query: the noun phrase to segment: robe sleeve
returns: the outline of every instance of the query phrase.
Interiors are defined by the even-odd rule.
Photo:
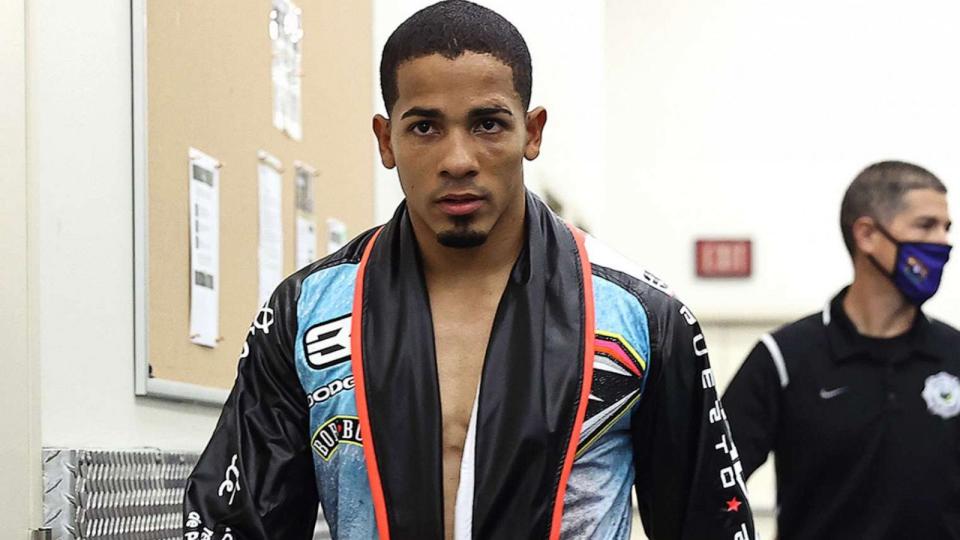
[[[632,423],[635,455],[636,489],[640,514],[647,536],[652,540],[754,540],[756,536],[737,450],[716,391],[714,375],[710,367],[706,343],[699,324],[691,311],[677,300],[663,295],[649,302],[652,355],[650,378]]]
[[[271,299],[258,313],[247,335],[240,358],[237,378],[212,436],[196,467],[187,480],[183,510],[185,540],[226,540],[311,539],[316,521],[318,501],[309,443],[308,406],[294,366],[292,345],[296,330],[296,304],[287,285],[281,285]]]

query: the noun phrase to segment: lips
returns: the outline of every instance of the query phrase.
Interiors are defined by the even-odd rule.
[[[466,193],[464,194],[452,194],[446,195],[440,198],[437,203],[443,213],[452,216],[462,216],[470,214],[478,210],[484,204],[485,199],[478,195]]]

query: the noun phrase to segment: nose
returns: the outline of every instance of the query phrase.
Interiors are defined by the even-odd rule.
[[[446,138],[442,159],[440,165],[440,173],[442,177],[452,179],[466,179],[478,175],[478,164],[470,136],[455,129]]]
[[[950,240],[950,233],[951,223],[948,216],[941,217],[943,218],[938,219],[936,225],[930,229],[927,235],[927,242],[944,244],[948,244]]]
[[[936,236],[938,237],[933,241],[935,242],[944,244],[948,244],[950,240],[949,235],[950,231],[946,227],[938,228]]]

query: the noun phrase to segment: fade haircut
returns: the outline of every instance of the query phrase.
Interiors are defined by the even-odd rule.
[[[871,217],[885,225],[904,209],[903,199],[907,192],[917,189],[932,189],[945,194],[947,190],[944,184],[931,172],[917,165],[900,161],[883,161],[871,165],[858,174],[846,191],[841,205],[840,224],[845,246],[852,257],[855,251],[855,242],[852,231],[854,222],[861,217]]]
[[[521,99],[525,111],[529,107],[532,87],[532,67],[530,54],[525,41],[517,29],[501,15],[487,8],[465,0],[449,0],[436,3],[415,13],[394,30],[384,46],[380,67],[381,90],[388,117],[398,98],[397,72],[400,65],[407,61],[435,54],[453,60],[467,52],[492,55],[512,69],[514,87]]]

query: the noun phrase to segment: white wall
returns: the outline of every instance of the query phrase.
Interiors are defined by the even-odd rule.
[[[0,94],[0,221],[0,309],[7,318],[0,327],[0,341],[3,345],[0,364],[0,450],[0,538],[22,540],[28,537],[28,529],[39,525],[40,519],[40,483],[39,377],[32,337],[30,257],[28,243],[28,197],[26,135],[26,33],[24,0],[1,0],[0,6]]]
[[[874,161],[893,158],[914,161],[931,169],[949,185],[954,213],[960,216],[960,155],[956,130],[960,122],[960,72],[955,68],[960,36],[955,30],[960,8],[954,1],[884,2],[817,0],[791,6],[757,0],[708,1],[610,0],[606,1],[606,170],[610,182],[606,206],[619,220],[605,230],[607,239],[672,284],[703,318],[795,317],[816,310],[852,276],[837,224],[842,192],[861,168]],[[694,237],[750,236],[755,241],[755,277],[746,281],[714,282],[694,278]],[[929,311],[960,325],[960,270],[948,267],[942,292],[929,303]]]
[[[596,234],[605,228],[604,189],[606,177],[603,168],[604,111],[603,102],[604,8],[600,2],[532,0],[520,2],[505,0],[482,0],[478,2],[495,10],[512,22],[524,37],[531,52],[533,68],[533,87],[531,107],[544,106],[548,113],[541,156],[533,162],[525,162],[525,179],[535,191],[546,188],[561,198],[569,217],[586,225]],[[375,88],[374,109],[382,114],[383,108],[379,84],[379,66],[382,49],[391,32],[410,15],[433,2],[422,0],[374,0],[374,74]],[[395,171],[383,169],[377,155],[376,196],[376,217],[379,222],[388,219],[402,197]]]
[[[220,411],[209,407],[186,405],[134,397],[133,376],[133,321],[130,22],[130,0],[109,0],[97,3],[95,10],[87,3],[50,0],[29,0],[27,31],[30,55],[28,65],[28,155],[31,184],[31,250],[35,257],[39,356],[42,367],[42,441],[45,446],[125,447],[150,446],[168,449],[200,449],[206,443]]]
[[[841,198],[849,182],[866,164],[883,159],[905,159],[928,167],[948,184],[953,212],[960,216],[960,158],[955,131],[960,121],[960,72],[953,68],[960,39],[954,28],[960,9],[956,3],[926,1],[913,3],[816,0],[795,6],[751,0],[673,2],[669,0],[607,0],[606,5],[606,134],[607,208],[619,218],[604,231],[606,240],[668,281],[705,321],[706,335],[721,392],[763,330],[820,308],[852,275],[837,223]],[[744,281],[704,281],[694,276],[694,238],[751,237],[755,245],[754,277]],[[770,462],[750,479],[751,503],[762,512],[757,524],[768,539],[775,528],[771,512],[776,499]],[[941,291],[926,309],[960,326],[960,270],[949,267]]]

